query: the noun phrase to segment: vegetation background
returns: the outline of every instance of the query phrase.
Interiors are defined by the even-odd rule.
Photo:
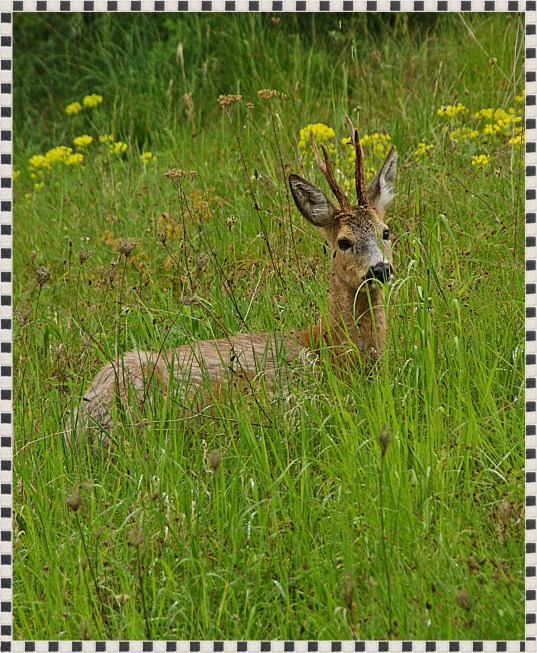
[[[18,14],[14,15],[15,360],[14,637],[28,639],[519,639],[524,637],[523,260],[523,16],[512,14],[281,14]],[[323,359],[299,381],[289,397],[219,397],[210,414],[188,419],[171,400],[148,404],[137,424],[118,425],[108,451],[68,450],[61,435],[65,421],[95,372],[116,354],[134,348],[158,348],[243,331],[287,330],[314,324],[326,308],[328,262],[319,233],[301,218],[290,202],[285,176],[294,171],[325,185],[306,148],[299,148],[300,129],[323,122],[336,133],[324,132],[345,178],[352,174],[343,146],[345,113],[357,120],[371,168],[379,164],[385,142],[393,142],[399,153],[398,196],[390,210],[397,278],[388,296],[389,344],[373,377],[338,378]],[[176,187],[164,174],[172,167],[197,172]],[[226,109],[216,102],[221,93],[243,95]],[[286,94],[263,100],[261,88]]]

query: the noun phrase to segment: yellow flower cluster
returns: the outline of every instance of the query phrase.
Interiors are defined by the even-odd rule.
[[[105,144],[110,143],[114,141],[114,135],[112,134],[106,134],[98,136],[98,139],[101,144]]]
[[[449,137],[450,141],[458,140],[471,139],[476,139],[479,135],[479,131],[471,128],[465,127],[461,127],[450,132]]]
[[[489,164],[491,159],[492,158],[488,155],[480,154],[482,155],[475,155],[473,156],[471,161],[471,165],[478,166],[484,166]]]
[[[128,148],[127,144],[121,141],[118,141],[113,143],[109,146],[109,150],[111,154],[116,156],[120,156],[125,153]]]
[[[385,156],[387,153],[391,145],[391,136],[387,134],[383,134],[375,132],[374,133],[365,135],[359,140],[362,147],[374,155]],[[348,159],[351,163],[355,161],[356,155],[354,148],[349,150]],[[342,144],[348,144],[349,141],[348,137],[340,140]]]
[[[83,98],[83,105],[89,107],[89,108],[93,108],[103,103],[103,98],[101,95],[95,94],[91,94],[86,96]]]
[[[434,144],[427,144],[423,142],[419,142],[417,147],[413,154],[416,158],[420,158],[426,155],[430,150],[434,149]]]
[[[74,138],[73,142],[75,146],[79,149],[82,149],[86,147],[92,143],[94,139],[91,136],[87,135],[83,135],[78,137]]]
[[[322,123],[318,123],[314,124],[309,124],[300,130],[299,135],[299,140],[298,145],[301,151],[305,152],[310,142],[310,130],[313,132],[315,139],[318,144],[326,144],[329,152],[331,153],[335,152],[335,146],[331,143],[327,145],[328,140],[329,141],[335,138],[335,133],[333,129]]]
[[[525,102],[525,90],[522,90],[521,94],[516,96],[515,97],[515,102],[520,104]]]
[[[448,105],[440,107],[437,111],[437,115],[441,117],[445,117],[450,119],[455,117],[459,114],[463,114],[468,112],[468,110],[462,103],[458,103],[455,105]]]
[[[68,115],[74,115],[80,112],[82,108],[82,105],[78,102],[73,102],[68,105],[65,109],[65,113]]]
[[[65,109],[65,113],[68,115],[76,115],[82,110],[83,106],[90,108],[93,108],[103,103],[103,96],[96,94],[85,95],[81,103],[77,101],[70,103]]]
[[[148,151],[143,153],[140,156],[140,160],[145,164],[146,164],[150,161],[155,161],[156,157],[152,152]]]
[[[520,133],[515,136],[514,137],[509,139],[508,143],[512,145],[517,145],[524,144],[525,142],[525,135],[522,133]]]

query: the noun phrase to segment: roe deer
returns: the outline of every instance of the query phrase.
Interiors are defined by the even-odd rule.
[[[66,433],[67,441],[72,431],[94,429],[100,434],[103,445],[108,443],[107,431],[113,426],[112,407],[116,398],[125,406],[131,392],[141,405],[147,400],[147,392],[151,385],[166,394],[172,374],[183,399],[206,401],[201,388],[201,395],[196,394],[205,381],[216,387],[225,381],[266,379],[268,384],[274,383],[279,370],[309,351],[317,352],[321,343],[326,342],[336,357],[341,360],[353,355],[360,361],[371,362],[381,353],[386,335],[386,320],[384,304],[384,285],[392,277],[392,261],[389,229],[383,221],[384,212],[393,198],[397,156],[393,146],[380,169],[366,188],[363,152],[355,128],[347,116],[351,134],[350,142],[356,152],[355,175],[357,203],[352,205],[336,180],[326,148],[322,145],[324,162],[320,155],[312,132],[310,136],[316,161],[338,202],[337,208],[320,189],[296,174],[289,175],[290,188],[297,208],[308,221],[321,229],[330,249],[332,259],[329,276],[329,316],[326,324],[290,333],[239,334],[221,339],[192,342],[164,352],[133,351],[110,363],[100,370],[84,394],[82,407],[74,414]]]

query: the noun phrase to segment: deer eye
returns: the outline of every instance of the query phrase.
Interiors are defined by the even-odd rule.
[[[338,241],[338,246],[340,250],[344,251],[350,249],[352,245],[351,244],[349,240],[345,239],[342,239]]]
[[[385,229],[383,232],[382,236],[383,240],[389,240],[390,236],[390,233],[388,229]]]

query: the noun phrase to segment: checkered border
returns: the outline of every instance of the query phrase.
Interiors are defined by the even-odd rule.
[[[144,651],[158,653],[280,653],[423,652],[513,652],[537,650],[536,549],[537,393],[537,202],[535,178],[537,174],[537,66],[537,24],[536,1],[503,0],[184,0],[0,0],[0,651],[51,653],[94,651],[121,653]],[[11,527],[12,479],[12,412],[11,293],[12,129],[12,11],[41,12],[119,12],[236,11],[267,12],[334,11],[407,12],[476,11],[525,12],[526,20],[526,342],[526,641],[393,641],[359,642],[335,641],[271,642],[223,641],[149,642],[94,642],[12,641],[12,550]]]

